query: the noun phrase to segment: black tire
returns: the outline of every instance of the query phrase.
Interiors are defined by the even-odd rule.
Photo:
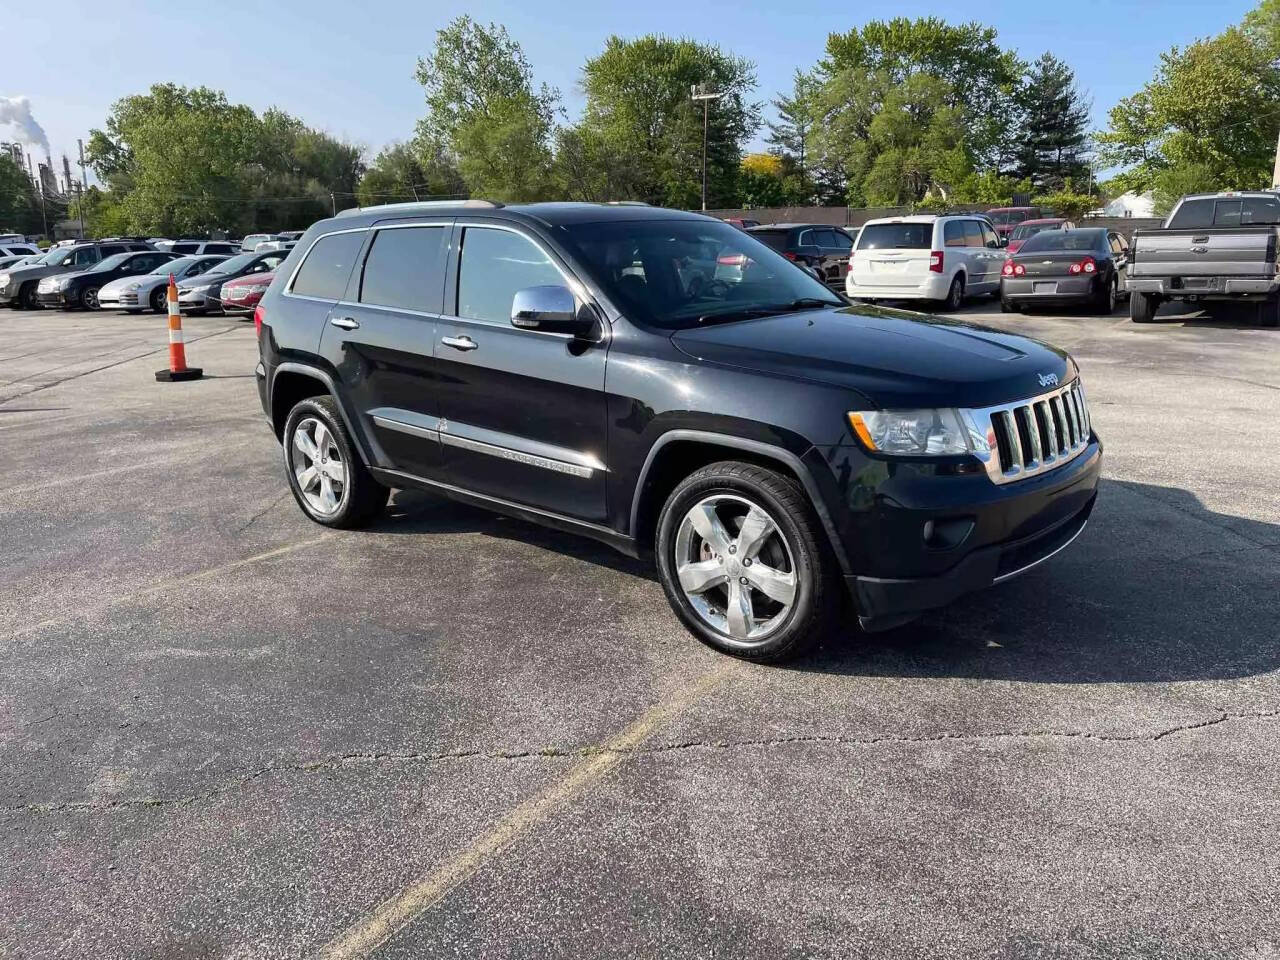
[[[167,313],[167,286],[161,286],[152,291],[149,297],[149,305],[152,310],[157,313]]]
[[[93,311],[101,310],[101,306],[98,300],[99,287],[90,286],[83,289],[79,296],[79,304],[84,308]]]
[[[794,479],[773,469],[738,461],[712,463],[691,473],[675,487],[660,512],[655,540],[658,574],[671,605],[686,627],[703,643],[729,655],[757,662],[775,662],[800,653],[832,627],[839,612],[839,575],[824,532],[802,487]],[[717,628],[697,610],[681,585],[677,571],[677,549],[682,543],[680,530],[689,512],[701,502],[720,497],[745,515],[751,505],[760,508],[777,524],[756,556],[771,555],[770,566],[794,574],[794,592],[790,607],[772,615],[780,620],[761,637],[742,640],[730,636],[727,613],[730,582],[701,593],[714,616],[717,602],[724,607],[725,628]],[[768,620],[774,602],[762,594],[757,598],[749,588],[747,603],[753,618]],[[723,561],[728,559],[709,550],[709,541],[698,541],[702,556]],[[724,523],[724,532],[738,544],[732,516]],[[744,574],[752,556],[744,552],[742,567],[733,560],[736,571]],[[764,616],[757,616],[758,605],[763,605]],[[739,532],[743,516],[736,517]]]
[[[1114,314],[1118,299],[1118,284],[1114,276],[1108,280],[1107,284],[1099,289],[1095,301],[1095,305],[1098,313],[1104,316],[1110,316]]]
[[[376,481],[369,472],[349,436],[335,401],[330,396],[318,396],[301,400],[291,410],[286,421],[283,437],[283,452],[291,492],[304,513],[315,522],[329,527],[349,529],[364,526],[383,511],[391,490]],[[327,512],[314,505],[302,489],[299,480],[299,468],[306,468],[305,456],[293,440],[300,426],[320,422],[332,438],[345,473],[335,508]]]
[[[1019,312],[1019,307],[1002,297],[1000,301],[1001,311],[1004,313],[1015,313]]]
[[[18,297],[14,305],[23,310],[35,310],[42,309],[42,305],[36,299],[38,281],[29,281],[21,287]]]
[[[1280,300],[1274,299],[1266,299],[1257,304],[1257,321],[1260,326],[1272,328],[1280,326]]]
[[[947,298],[941,302],[941,309],[951,312],[957,311],[962,307],[964,295],[964,277],[958,273],[951,284]]]
[[[1162,298],[1157,295],[1137,292],[1132,292],[1130,298],[1130,316],[1133,323],[1153,323]]]

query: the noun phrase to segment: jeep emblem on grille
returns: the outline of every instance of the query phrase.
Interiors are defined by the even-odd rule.
[[[1059,379],[1057,375],[1052,373],[1038,375],[1038,379],[1041,386],[1057,386],[1059,382]]]

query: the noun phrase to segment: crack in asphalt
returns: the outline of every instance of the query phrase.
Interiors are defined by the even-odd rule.
[[[605,754],[640,756],[699,750],[718,751],[811,745],[867,747],[889,744],[928,744],[954,742],[990,742],[1039,739],[1084,740],[1103,743],[1154,743],[1179,734],[1193,732],[1234,721],[1280,719],[1280,710],[1240,712],[1220,711],[1218,715],[1203,720],[1179,724],[1148,734],[1105,734],[1068,730],[1034,729],[980,733],[947,732],[914,736],[885,735],[868,737],[851,737],[821,734],[738,740],[699,740],[615,748],[605,746],[547,747],[519,750],[460,750],[437,752],[354,752],[326,757],[302,763],[263,766],[203,792],[183,796],[126,798],[103,801],[70,801],[19,804],[0,807],[0,812],[42,814],[110,811],[124,809],[184,806],[218,798],[270,774],[311,773],[351,766],[388,763],[427,763],[474,759],[502,761],[539,758],[574,759]]]
[[[235,529],[234,533],[242,533],[266,515],[276,506],[286,498],[291,495],[291,491],[287,487],[286,490],[272,499],[262,510],[255,514],[241,526]]]

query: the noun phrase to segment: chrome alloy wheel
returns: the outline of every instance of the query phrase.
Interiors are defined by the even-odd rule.
[[[322,516],[329,516],[337,512],[342,502],[347,485],[347,472],[338,447],[326,424],[313,417],[306,417],[298,422],[292,437],[293,452],[292,466],[299,490],[312,510]]]
[[[714,494],[693,505],[681,522],[675,538],[675,573],[689,604],[704,622],[739,646],[753,646],[763,641],[785,623],[795,601],[797,590],[796,566],[789,547],[775,520],[764,509],[744,498],[727,494]]]

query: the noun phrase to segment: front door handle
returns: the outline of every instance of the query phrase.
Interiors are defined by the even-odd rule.
[[[442,338],[441,342],[445,345],[459,350],[466,351],[477,349],[478,345],[474,340],[467,336],[463,336],[455,337],[447,336]]]
[[[329,320],[331,324],[337,327],[348,330],[352,330],[359,327],[359,322],[350,317],[340,317]]]

